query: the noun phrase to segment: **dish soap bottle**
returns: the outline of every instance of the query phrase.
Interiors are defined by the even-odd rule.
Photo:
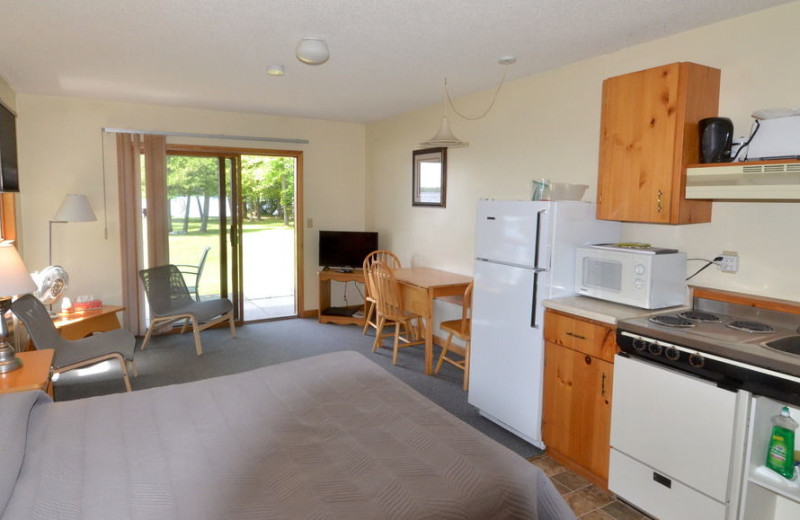
[[[766,466],[788,479],[794,478],[794,453],[795,431],[798,427],[798,423],[790,417],[789,407],[783,407],[780,415],[777,415],[772,418],[773,427],[767,454]]]

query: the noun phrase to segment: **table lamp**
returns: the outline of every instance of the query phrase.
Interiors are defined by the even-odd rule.
[[[5,316],[6,312],[10,309],[12,297],[18,295],[31,292],[35,287],[32,279],[18,252],[11,242],[0,243],[0,374],[15,370],[21,366],[20,360],[15,355],[14,351],[7,341],[9,332]]]

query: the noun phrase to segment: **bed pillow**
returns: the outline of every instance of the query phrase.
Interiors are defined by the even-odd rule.
[[[31,410],[40,397],[48,399],[45,394],[40,391],[27,391],[0,395],[0,514],[4,511],[13,491],[20,472],[24,456],[28,426],[28,421]]]

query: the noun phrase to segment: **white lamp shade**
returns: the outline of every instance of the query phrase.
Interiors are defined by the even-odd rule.
[[[326,43],[322,40],[314,38],[303,38],[298,44],[296,51],[297,58],[303,63],[311,65],[319,65],[328,61],[329,57],[329,50]]]
[[[456,148],[469,146],[467,142],[462,141],[453,135],[448,122],[447,117],[443,117],[440,128],[434,137],[427,141],[420,143],[422,146],[431,147],[445,147]]]
[[[35,285],[31,276],[16,248],[10,243],[0,245],[0,297],[6,297],[30,293],[35,289]]]
[[[96,221],[97,219],[85,195],[72,194],[68,194],[53,219],[56,222]]]

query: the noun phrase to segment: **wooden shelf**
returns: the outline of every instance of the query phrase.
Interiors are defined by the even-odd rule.
[[[359,269],[344,272],[332,269],[328,269],[318,272],[319,289],[318,296],[318,321],[321,323],[331,323],[343,325],[356,325],[363,328],[365,322],[365,318],[363,310],[363,305],[355,305],[344,307],[331,307],[331,282],[340,282],[344,283],[351,282],[359,283],[363,285],[365,281],[363,270]],[[354,315],[346,315],[330,313],[330,309],[347,309],[347,314],[354,313]]]

